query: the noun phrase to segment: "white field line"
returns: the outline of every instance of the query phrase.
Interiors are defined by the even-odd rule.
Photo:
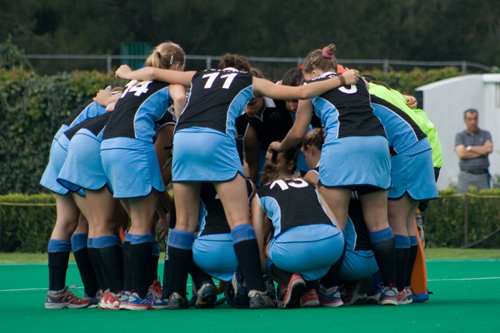
[[[500,277],[482,277],[478,278],[470,278],[452,279],[428,279],[428,282],[433,282],[450,281],[465,281],[484,280],[493,280],[500,279]]]

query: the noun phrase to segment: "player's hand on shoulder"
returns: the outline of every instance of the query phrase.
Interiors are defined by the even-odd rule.
[[[342,73],[342,74],[345,79],[346,84],[349,85],[353,85],[357,83],[359,79],[360,75],[359,76],[359,71],[352,69]]]
[[[122,65],[116,70],[115,75],[117,78],[126,79],[125,75],[133,71],[131,69],[128,65]]]

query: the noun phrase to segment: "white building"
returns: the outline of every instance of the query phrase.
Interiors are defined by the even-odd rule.
[[[468,75],[444,80],[416,88],[416,95],[419,101],[419,107],[425,111],[428,117],[436,126],[443,150],[444,162],[437,185],[440,190],[452,186],[456,186],[459,170],[458,164],[459,160],[454,150],[455,134],[466,129],[463,119],[463,113],[466,109],[473,108],[479,111],[479,128],[491,132],[495,152],[489,155],[490,166],[489,170],[492,175],[500,175],[500,74],[480,74],[478,75]]]

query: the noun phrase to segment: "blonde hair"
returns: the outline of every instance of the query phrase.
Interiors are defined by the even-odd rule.
[[[154,67],[164,69],[169,69],[177,63],[181,65],[185,65],[185,53],[181,47],[177,44],[171,41],[167,41],[156,46],[152,51],[150,55],[147,59],[145,65],[149,67]]]
[[[305,135],[303,140],[302,143],[302,148],[305,149],[307,145],[311,146],[314,146],[320,150],[321,150],[322,146],[324,142],[324,133],[322,128],[314,128]]]
[[[322,49],[317,49],[309,53],[307,57],[304,62],[303,69],[303,73],[311,73],[315,68],[324,72],[337,72],[337,61],[335,57],[336,48],[334,44],[330,44]]]

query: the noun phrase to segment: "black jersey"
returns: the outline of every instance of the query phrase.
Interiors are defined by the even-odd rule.
[[[265,97],[264,100],[265,105],[261,115],[253,117],[249,117],[245,115],[250,123],[255,129],[260,146],[260,149],[267,150],[270,143],[276,141],[280,141],[284,139],[290,129],[292,128],[294,121],[290,111],[289,112],[285,105],[285,101],[269,99]]]
[[[363,80],[359,80],[356,85],[353,85],[332,89],[321,95],[312,99],[315,114],[321,118],[322,124],[325,128],[325,135],[327,139],[335,138],[337,139],[352,136],[373,136],[378,135],[386,137],[386,133],[379,119],[374,115],[368,90]],[[331,79],[335,74],[327,74],[311,81]]]
[[[200,196],[200,220],[201,222],[199,235],[220,234],[231,233],[231,230],[227,222],[227,221],[222,204],[213,184],[212,183],[204,182],[201,187]],[[255,193],[255,187],[250,179],[246,179],[247,188],[249,199],[249,205]]]
[[[265,185],[260,189],[257,195],[260,203],[264,211],[272,221],[275,229],[275,237],[280,233],[290,228],[303,225],[322,224],[333,224],[320,202],[319,196],[316,188],[302,179],[298,178],[296,179],[281,179]]]
[[[72,113],[65,121],[64,124],[70,128],[74,127],[87,119],[95,117],[100,115],[105,114],[105,107],[97,103],[92,100],[89,100],[80,106],[75,110]]]
[[[64,133],[70,141],[72,138],[80,129],[85,128],[91,132],[97,137],[104,128],[110,116],[110,113],[108,113],[92,118],[88,119],[66,131]]]
[[[176,131],[192,127],[199,127],[210,128],[228,134],[233,138],[235,137],[235,119],[241,115],[249,100],[253,97],[252,92],[252,88],[253,78],[251,74],[237,71],[233,69],[215,70],[211,69],[198,72],[193,76],[190,93],[187,104],[178,120]]]
[[[108,139],[120,137],[132,138],[152,142],[158,128],[165,119],[169,106],[173,102],[169,95],[169,88],[167,83],[155,81],[143,81],[138,83],[134,80],[129,83],[116,104],[114,109],[106,126],[103,139]],[[171,119],[172,115],[166,117]]]

